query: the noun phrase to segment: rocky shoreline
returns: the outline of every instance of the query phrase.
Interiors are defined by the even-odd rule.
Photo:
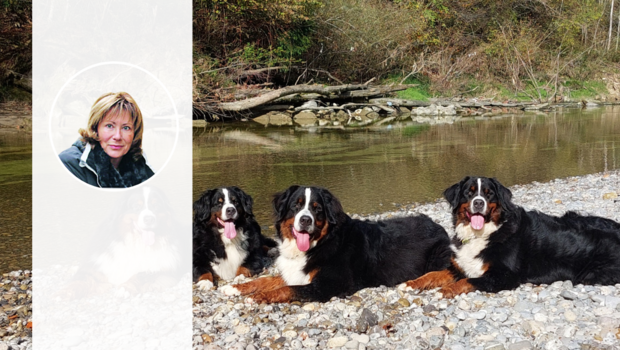
[[[453,123],[460,120],[473,119],[481,119],[506,115],[522,115],[527,112],[541,113],[550,112],[559,108],[594,108],[618,104],[618,98],[596,96],[596,100],[588,101],[573,101],[569,99],[563,99],[550,103],[520,102],[515,101],[499,102],[492,99],[432,98],[427,101],[410,100],[394,98],[372,98],[368,100],[344,103],[337,103],[329,100],[323,100],[318,95],[306,97],[306,102],[296,107],[292,104],[279,104],[266,107],[258,111],[255,110],[241,117],[241,121],[252,121],[265,126],[296,126],[301,130],[319,128],[325,129],[350,127],[355,128],[370,128],[385,125],[400,124],[409,122],[431,124]],[[218,116],[212,116],[213,120],[204,117],[196,116],[192,124],[196,127],[200,127],[211,121],[221,121]]]
[[[202,291],[193,289],[193,349],[324,349],[475,349],[488,350],[555,349],[620,349],[620,284],[613,286],[574,286],[569,282],[557,282],[551,285],[524,285],[513,291],[506,291],[495,294],[477,292],[459,296],[452,300],[441,299],[436,291],[410,292],[384,287],[364,289],[347,298],[334,298],[327,303],[257,304],[248,303],[244,297],[228,297],[216,290]],[[515,202],[522,206],[559,216],[569,209],[620,221],[620,170],[511,187]],[[0,284],[0,349],[32,349],[31,271],[16,271],[3,275]],[[449,206],[443,199],[430,203],[409,205],[398,210],[362,218],[372,220],[425,213],[452,232]]]

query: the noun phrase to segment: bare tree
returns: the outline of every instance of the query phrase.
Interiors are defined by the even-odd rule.
[[[609,25],[608,40],[607,47],[607,51],[611,50],[610,49],[612,32],[613,24],[613,16],[614,4],[614,0],[612,0],[611,3],[610,18]]]

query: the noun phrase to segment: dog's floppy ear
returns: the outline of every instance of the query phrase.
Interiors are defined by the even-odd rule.
[[[253,217],[252,206],[253,208],[253,200],[251,196],[239,188],[235,186],[231,187],[237,194],[247,217]]]
[[[194,202],[193,206],[194,216],[194,221],[197,222],[209,221],[211,214],[211,201],[216,189],[212,189],[204,192],[198,200]]]
[[[272,201],[273,205],[275,220],[277,222],[283,221],[288,211],[288,202],[291,195],[301,186],[297,185],[292,185],[287,189],[281,192],[275,194]]]
[[[515,209],[515,205],[511,202],[512,196],[511,191],[500,183],[496,178],[490,178],[491,183],[495,186],[497,195],[499,200],[499,203],[502,208],[506,210],[511,211]]]
[[[448,201],[452,208],[456,208],[458,206],[459,202],[459,197],[461,190],[462,186],[472,177],[468,176],[465,176],[460,182],[453,185],[444,191],[443,194],[444,198]]]
[[[329,190],[323,188],[319,188],[319,193],[322,199],[324,206],[325,213],[328,221],[331,224],[337,224],[338,217],[343,211],[342,205],[339,201]]]

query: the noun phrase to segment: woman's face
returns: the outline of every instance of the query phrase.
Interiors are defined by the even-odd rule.
[[[100,141],[100,145],[105,152],[111,159],[113,166],[117,168],[122,158],[130,149],[134,136],[134,125],[128,112],[122,112],[122,113],[110,115],[106,115],[99,124],[97,129]]]

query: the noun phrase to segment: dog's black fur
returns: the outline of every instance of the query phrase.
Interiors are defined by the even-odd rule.
[[[205,191],[193,205],[194,214],[193,227],[193,279],[195,283],[201,278],[208,279],[216,285],[219,278],[214,265],[220,264],[229,258],[227,254],[222,231],[222,225],[218,223],[217,218],[222,216],[224,189],[228,191],[231,200],[237,212],[237,218],[233,221],[237,231],[242,230],[245,239],[236,239],[232,241],[238,251],[243,251],[247,255],[241,263],[240,267],[247,269],[244,274],[256,275],[261,272],[269,263],[266,252],[268,248],[276,246],[276,242],[262,235],[260,227],[256,220],[252,211],[253,202],[252,197],[239,188],[232,186],[212,189]],[[241,269],[235,274],[240,274]]]
[[[327,301],[334,296],[342,297],[350,295],[363,288],[383,285],[392,286],[422,275],[427,272],[446,268],[450,264],[451,251],[449,247],[450,240],[445,230],[425,215],[392,219],[376,222],[365,221],[353,219],[345,213],[339,201],[327,189],[315,187],[294,186],[275,195],[273,203],[276,217],[276,231],[281,241],[280,254],[276,263],[281,275],[280,280],[261,278],[241,285],[231,286],[237,290],[229,294],[249,294],[257,302]],[[289,271],[291,256],[302,256],[305,262],[301,270]],[[309,248],[300,248],[299,234],[309,234]],[[308,276],[307,284],[296,283],[291,273]],[[299,219],[298,230],[293,233],[296,217],[302,210],[306,210]],[[307,196],[312,204],[305,205]],[[306,194],[309,188],[310,196]]]
[[[471,224],[469,219],[472,215],[483,215],[485,225],[493,224],[499,227],[488,235],[485,246],[476,257],[482,262],[482,276],[471,276],[466,266],[459,266],[458,257],[468,242],[463,242],[458,236],[455,243],[456,257],[448,271],[453,278],[450,284],[427,283],[407,283],[411,288],[424,289],[442,286],[444,295],[450,296],[475,290],[494,292],[513,289],[524,283],[549,284],[558,281],[569,280],[574,284],[593,284],[612,285],[620,282],[620,223],[602,217],[581,215],[574,212],[568,212],[560,217],[552,216],[536,211],[527,211],[511,202],[512,193],[494,178],[465,177],[463,180],[447,189],[443,194],[452,207],[455,227],[466,227]],[[477,213],[471,206],[473,196],[478,196],[489,204],[490,211]],[[479,192],[478,183],[482,186]]]

